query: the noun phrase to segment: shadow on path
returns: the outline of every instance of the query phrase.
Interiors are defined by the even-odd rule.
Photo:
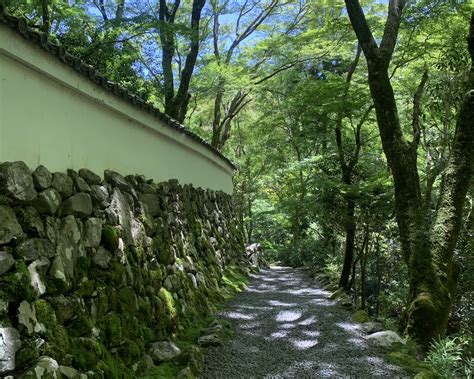
[[[323,290],[301,270],[283,267],[273,267],[253,275],[246,291],[238,295],[221,314],[222,318],[232,321],[235,332],[233,341],[224,346],[209,349],[202,378],[206,379],[219,378],[313,378],[327,377],[364,378],[380,377],[389,378],[406,377],[403,371],[385,360],[383,351],[369,344],[364,338],[359,326],[351,321],[351,315],[328,298],[330,293]]]

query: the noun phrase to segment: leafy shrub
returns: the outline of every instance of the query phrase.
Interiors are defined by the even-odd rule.
[[[430,349],[425,360],[430,363],[443,378],[456,378],[465,376],[466,378],[471,379],[472,377],[473,362],[472,358],[467,358],[463,360],[463,350],[470,343],[466,337],[455,337],[453,338],[447,337],[430,343]]]

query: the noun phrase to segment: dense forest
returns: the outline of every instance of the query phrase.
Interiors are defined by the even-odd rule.
[[[327,275],[351,296],[356,305],[377,319],[412,337],[446,376],[472,375],[474,342],[474,187],[472,183],[474,168],[474,73],[471,67],[474,56],[474,10],[469,1],[443,0],[263,0],[184,0],[1,0],[10,13],[27,18],[28,22],[106,75],[181,122],[235,162],[239,168],[235,178],[235,200],[240,208],[248,243],[261,243],[268,260],[292,266],[305,266]],[[449,365],[441,356],[448,355]]]

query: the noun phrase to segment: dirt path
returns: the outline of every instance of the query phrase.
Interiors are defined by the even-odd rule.
[[[350,313],[338,306],[328,298],[330,293],[319,288],[315,282],[306,276],[303,271],[290,268],[274,267],[253,275],[247,290],[231,302],[226,310],[222,312],[222,317],[232,321],[235,327],[235,334],[232,342],[222,347],[209,349],[202,378],[206,379],[219,378],[301,378],[340,377],[363,378],[381,377],[388,378],[406,377],[402,370],[386,361],[383,351],[368,344],[358,326],[351,320]]]

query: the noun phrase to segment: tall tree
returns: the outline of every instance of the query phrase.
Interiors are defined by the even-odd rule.
[[[189,89],[192,76],[198,55],[200,42],[200,23],[202,10],[205,4],[205,0],[193,0],[192,6],[189,37],[190,41],[189,51],[183,68],[180,73],[178,89],[175,92],[175,79],[173,69],[173,61],[176,51],[176,34],[175,26],[176,16],[181,3],[180,0],[175,0],[170,6],[166,0],[159,0],[159,28],[162,51],[162,65],[164,86],[165,108],[165,113],[182,123],[186,115],[190,98]]]
[[[397,41],[405,0],[389,0],[388,13],[381,43],[377,44],[358,0],[345,0],[350,20],[366,58],[368,67],[368,81],[375,108],[383,149],[393,177],[395,193],[395,209],[403,256],[409,270],[409,304],[407,313],[406,332],[425,344],[433,338],[444,335],[452,303],[452,297],[456,282],[456,267],[453,256],[461,225],[463,207],[473,174],[474,164],[474,93],[474,67],[468,80],[469,91],[465,96],[463,104],[458,116],[451,157],[443,176],[443,183],[436,220],[433,225],[430,225],[423,204],[417,165],[417,151],[420,139],[420,131],[417,119],[420,113],[414,113],[412,141],[407,141],[403,133],[391,80],[388,70]],[[472,14],[470,33],[468,39],[469,52],[474,62],[474,13]]]

